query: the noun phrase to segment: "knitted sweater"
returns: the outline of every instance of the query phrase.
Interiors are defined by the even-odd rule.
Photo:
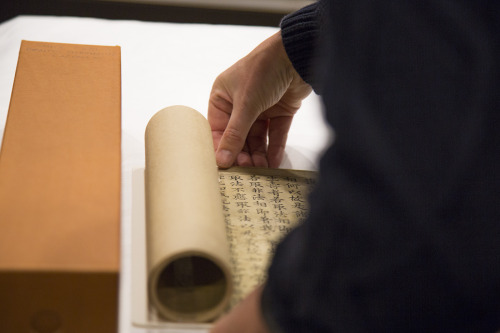
[[[284,45],[291,60],[300,75],[322,94],[327,121],[335,128],[335,142],[324,155],[320,164],[320,181],[310,197],[310,215],[306,222],[289,234],[279,246],[271,265],[261,304],[264,317],[273,332],[492,332],[500,328],[500,146],[500,111],[499,1],[383,1],[349,0],[345,1],[323,1],[284,18],[281,26]]]

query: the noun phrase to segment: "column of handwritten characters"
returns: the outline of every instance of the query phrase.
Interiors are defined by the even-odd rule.
[[[279,241],[299,223],[306,218],[308,209],[307,202],[307,196],[310,187],[314,180],[310,178],[283,176],[268,174],[257,174],[246,172],[220,172],[219,179],[229,245],[235,290],[231,305],[235,304],[258,285],[265,282],[267,267]]]

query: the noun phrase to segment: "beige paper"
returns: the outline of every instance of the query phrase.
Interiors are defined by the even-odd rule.
[[[231,260],[231,268],[234,290],[230,303],[230,307],[235,306],[254,289],[266,281],[268,267],[278,244],[291,230],[304,221],[308,213],[307,197],[315,181],[316,172],[300,170],[234,167],[229,169],[219,171],[219,183],[222,200]]]
[[[150,121],[146,129],[146,168],[145,172],[148,267],[148,286],[150,300],[162,316],[172,321],[199,322],[208,321],[220,315],[227,307],[232,290],[232,283],[230,271],[230,260],[216,166],[210,129],[207,120],[195,110],[182,106],[172,106],[159,111]]]

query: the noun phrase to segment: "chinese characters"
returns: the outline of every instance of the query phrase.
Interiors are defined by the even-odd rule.
[[[231,262],[235,289],[231,303],[231,307],[239,302],[242,298],[257,286],[265,281],[267,267],[280,240],[307,217],[308,208],[307,201],[307,196],[315,180],[315,172],[301,171],[246,168],[219,171],[219,181],[229,246],[230,246]]]

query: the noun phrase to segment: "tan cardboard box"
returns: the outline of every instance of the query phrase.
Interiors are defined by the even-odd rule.
[[[121,68],[119,47],[64,44],[22,41],[0,157],[0,332],[79,333],[117,332],[120,221],[121,145]]]

